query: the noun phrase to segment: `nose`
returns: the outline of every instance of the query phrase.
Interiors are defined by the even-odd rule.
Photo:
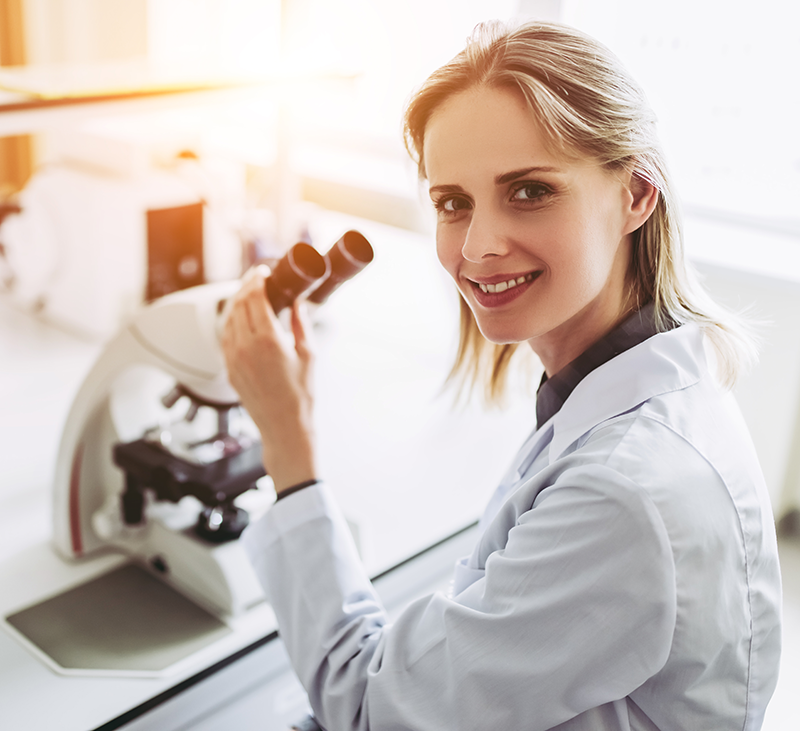
[[[502,221],[488,209],[479,210],[477,206],[472,212],[469,225],[462,247],[462,255],[465,260],[478,263],[492,257],[502,256],[508,252],[508,244],[503,232]]]

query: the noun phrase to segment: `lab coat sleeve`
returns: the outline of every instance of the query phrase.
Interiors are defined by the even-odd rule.
[[[473,567],[478,578],[455,598],[438,593],[413,603],[390,625],[359,562],[345,522],[324,486],[309,488],[281,502],[246,533],[246,545],[277,616],[281,635],[319,721],[331,731],[345,729],[450,729],[523,728],[544,731],[599,705],[624,698],[661,668],[669,655],[676,612],[674,564],[666,529],[647,495],[613,470],[596,466],[564,470],[553,485],[540,492],[532,508],[515,519],[502,549],[490,552],[483,566]]]

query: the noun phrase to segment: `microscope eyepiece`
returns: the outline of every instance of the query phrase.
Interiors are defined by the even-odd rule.
[[[331,248],[324,257],[308,244],[301,242],[292,247],[286,255],[279,260],[266,282],[266,293],[274,311],[277,313],[292,304],[296,298],[309,291],[308,301],[321,305],[342,283],[350,279],[372,261],[374,254],[373,249],[368,240],[359,232],[351,230],[345,233]]]
[[[279,260],[274,269],[265,282],[266,294],[275,313],[279,312],[293,303],[296,298],[306,292],[323,279],[328,271],[328,265],[324,257],[308,244],[300,242],[296,244]]]
[[[345,233],[331,248],[325,256],[330,270],[327,276],[309,295],[308,300],[316,304],[321,304],[344,282],[351,278],[371,262],[374,256],[373,248],[367,239],[358,231],[350,230]]]

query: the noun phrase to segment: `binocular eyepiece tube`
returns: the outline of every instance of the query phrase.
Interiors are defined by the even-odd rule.
[[[310,292],[307,299],[316,304],[321,304],[343,283],[351,278],[373,260],[374,253],[369,241],[359,232],[352,230],[346,232],[331,248],[324,256],[307,243],[296,243],[278,262],[265,283],[266,295],[273,309],[276,314],[285,308],[291,306],[294,300],[305,293]]]

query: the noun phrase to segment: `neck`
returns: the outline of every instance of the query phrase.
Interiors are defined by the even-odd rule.
[[[638,309],[631,297],[626,297],[619,307],[613,308],[614,314],[597,307],[594,312],[581,312],[554,331],[528,341],[529,345],[539,358],[543,365],[548,378],[554,375],[617,327]]]

